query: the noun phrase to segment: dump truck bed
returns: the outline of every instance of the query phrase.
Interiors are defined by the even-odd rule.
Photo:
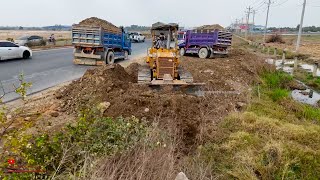
[[[106,31],[103,28],[99,27],[76,26],[75,26],[73,26],[72,31],[72,42],[74,46],[93,47],[115,48],[122,48],[122,42],[123,34],[121,33],[117,33]]]
[[[187,46],[208,46],[210,47],[215,46],[219,46],[226,47],[231,46],[232,38],[232,33],[223,31],[217,31],[219,30],[214,31],[206,30],[197,30],[193,31],[188,31],[186,35],[187,41]]]

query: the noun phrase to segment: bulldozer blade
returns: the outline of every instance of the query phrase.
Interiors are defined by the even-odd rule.
[[[141,66],[139,67],[138,76],[138,83],[141,84],[147,84],[151,83],[151,69],[150,71],[149,67],[145,66]]]
[[[160,91],[166,89],[166,90],[170,89],[172,91],[179,91],[186,94],[198,96],[204,96],[204,93],[203,88],[205,84],[203,83],[198,83],[180,84],[158,84],[150,83],[149,86],[150,87],[153,89]]]

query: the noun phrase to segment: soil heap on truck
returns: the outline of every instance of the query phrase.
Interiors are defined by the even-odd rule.
[[[198,54],[199,57],[204,59],[216,54],[219,55],[227,55],[229,47],[231,47],[232,41],[232,33],[230,32],[225,31],[217,29],[214,30],[210,29],[196,29],[198,30],[193,30],[183,31],[179,32],[179,43],[180,55],[183,56],[186,54]]]
[[[128,34],[124,32],[123,28],[119,28],[112,24],[104,20],[94,17],[83,20],[78,24],[72,25],[72,42],[74,46],[74,64],[96,65],[113,64],[115,60],[120,59],[127,59],[131,52],[131,43]]]

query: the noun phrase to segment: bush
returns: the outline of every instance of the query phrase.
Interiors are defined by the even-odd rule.
[[[61,174],[69,174],[77,173],[80,178],[81,176],[80,169],[84,167],[86,163],[91,163],[90,160],[104,155],[109,156],[125,151],[131,148],[145,136],[145,125],[135,118],[134,117],[125,119],[121,118],[114,119],[110,118],[95,118],[85,112],[76,125],[69,125],[62,130],[62,132],[51,134],[44,134],[32,137],[23,137],[24,141],[18,140],[22,138],[11,138],[11,141],[6,144],[6,147],[13,147],[16,149],[14,157],[20,158],[20,162],[24,162],[25,165],[35,166],[39,166],[46,170],[51,177],[55,177]]]
[[[281,35],[275,34],[270,36],[269,36],[267,40],[265,41],[268,43],[285,43],[285,41],[283,39]]]
[[[12,38],[8,38],[5,40],[12,42],[14,42],[14,39]]]

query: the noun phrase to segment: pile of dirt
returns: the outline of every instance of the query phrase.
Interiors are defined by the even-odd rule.
[[[197,28],[197,30],[225,30],[225,28],[218,24],[214,24],[212,25],[204,25]]]
[[[57,98],[62,100],[61,107],[62,110],[72,114],[87,109],[96,110],[102,104],[107,105],[103,110],[102,114],[107,117],[129,117],[134,116],[140,119],[144,119],[149,122],[159,120],[161,125],[172,128],[177,127],[185,143],[186,147],[196,144],[195,142],[200,119],[200,99],[196,97],[177,92],[172,92],[171,89],[166,89],[160,92],[152,89],[145,85],[137,85],[135,80],[139,65],[134,63],[125,70],[121,65],[117,65],[101,67],[87,71],[81,79],[75,81],[68,86],[59,90],[56,94]]]
[[[133,77],[136,83],[138,80],[138,72],[140,66],[142,66],[138,63],[133,63],[131,64],[125,69],[127,73]]]
[[[65,101],[62,105],[64,109],[68,110],[70,112],[77,112],[84,109],[89,107],[98,102],[107,94],[112,91],[120,92],[125,90],[129,88],[130,84],[134,82],[133,77],[126,72],[122,66],[116,64],[116,65],[107,66],[99,68],[91,69],[87,70],[83,77],[80,79],[75,81],[68,86],[59,90],[56,94],[57,99],[61,98]]]
[[[258,73],[266,68],[273,68],[264,63],[263,59],[253,54],[249,53],[244,50],[237,49],[233,49],[230,53],[228,57],[223,58],[205,59],[201,59],[193,57],[187,56],[182,57],[181,61],[181,65],[186,69],[190,71],[194,78],[194,82],[202,83],[202,82],[206,83],[206,90],[219,91],[241,91],[250,87],[253,83],[259,79]]]
[[[236,111],[242,109],[245,105],[248,98],[248,93],[250,86],[257,80],[258,73],[264,65],[264,61],[259,59],[257,56],[238,50],[234,50],[228,58],[207,59],[203,60],[195,57],[183,57],[181,61],[182,66],[192,73],[196,82],[207,83],[203,89],[207,94],[203,97],[188,95],[179,91],[173,91],[171,87],[167,87],[159,91],[152,89],[146,85],[140,85],[136,83],[139,66],[139,64],[132,64],[126,69],[118,65],[101,67],[87,71],[83,77],[57,92],[57,98],[62,99],[61,109],[69,113],[76,114],[85,109],[97,109],[102,103],[104,107],[102,114],[107,117],[129,117],[134,116],[140,119],[144,119],[148,122],[160,121],[158,122],[167,129],[173,128],[178,130],[182,136],[185,147],[193,147],[202,141],[206,141],[210,139],[197,139],[197,137],[202,137],[209,132],[215,131],[216,124],[232,111]]]
[[[98,17],[92,17],[81,21],[78,25],[79,26],[97,27],[101,27],[106,31],[117,33],[121,33],[121,29],[109,22],[105,20],[97,18]]]

